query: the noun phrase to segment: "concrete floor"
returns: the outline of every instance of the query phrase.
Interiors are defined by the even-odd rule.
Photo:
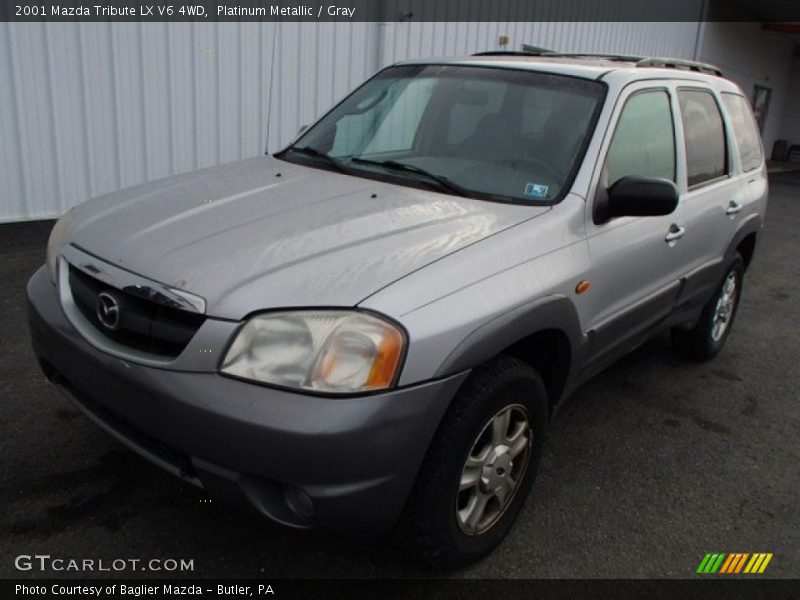
[[[684,362],[671,354],[668,336],[658,337],[578,390],[554,422],[538,482],[510,537],[490,558],[452,577],[691,577],[706,551],[774,552],[767,577],[800,577],[800,343],[800,295],[793,287],[800,277],[800,174],[774,176],[767,225],[750,271],[736,325],[726,348],[716,360],[703,366]],[[54,556],[97,559],[166,557],[194,559],[196,577],[407,577],[432,575],[387,539],[361,540],[283,530],[205,500],[201,492],[172,478],[117,444],[70,406],[40,374],[28,345],[23,298],[25,280],[43,260],[49,222],[0,226],[0,297],[4,318],[0,324],[0,556],[0,577],[41,575],[14,571],[13,556],[43,552]]]

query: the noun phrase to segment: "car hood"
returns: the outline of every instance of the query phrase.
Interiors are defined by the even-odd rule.
[[[68,241],[115,265],[164,284],[204,297],[209,315],[237,320],[254,311],[277,307],[324,306],[352,306],[405,275],[477,241],[547,211],[547,207],[518,206],[464,198],[355,177],[263,157],[207,169],[138,186],[86,202],[76,211]]]

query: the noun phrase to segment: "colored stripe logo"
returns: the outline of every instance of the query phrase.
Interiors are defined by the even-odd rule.
[[[767,566],[773,557],[773,553],[706,553],[696,571],[699,574],[759,574],[764,573]]]

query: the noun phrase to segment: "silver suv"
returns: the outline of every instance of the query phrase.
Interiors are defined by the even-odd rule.
[[[551,414],[577,386],[658,331],[669,327],[677,350],[700,361],[717,355],[729,334],[766,209],[767,179],[758,129],[742,91],[707,64],[630,57],[504,54],[398,64],[380,71],[277,154],[172,177],[85,202],[57,221],[49,241],[47,263],[28,283],[30,325],[35,351],[47,376],[92,420],[141,455],[212,494],[290,527],[382,532],[397,524],[430,563],[445,567],[464,565],[488,553],[508,533],[533,483]]]

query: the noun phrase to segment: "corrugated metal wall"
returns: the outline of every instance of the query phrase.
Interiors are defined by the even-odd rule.
[[[269,147],[273,148],[293,137],[301,123],[306,123],[377,68],[374,34],[376,24],[281,24],[267,23],[156,23],[40,23],[4,24],[0,28],[0,221],[54,216],[89,197],[164,176],[257,155],[264,150],[269,103],[273,110]]]
[[[603,23],[599,22],[535,22],[502,22],[426,23],[410,22],[381,24],[384,32],[381,62],[387,64],[406,58],[462,55],[488,49],[497,49],[498,38],[506,34],[512,38],[510,49],[518,49],[522,42],[562,52],[588,52],[693,58],[699,23],[688,22],[674,23],[652,22],[648,23],[626,22]]]
[[[499,35],[511,35],[513,48],[524,42],[565,51],[619,52],[691,57],[698,32],[696,23],[279,23],[48,23],[0,24],[0,221],[53,217],[87,198],[163,176],[253,156],[263,152],[268,122],[271,151],[288,142],[303,124],[307,124],[382,65],[410,57],[459,55],[497,47]]]

